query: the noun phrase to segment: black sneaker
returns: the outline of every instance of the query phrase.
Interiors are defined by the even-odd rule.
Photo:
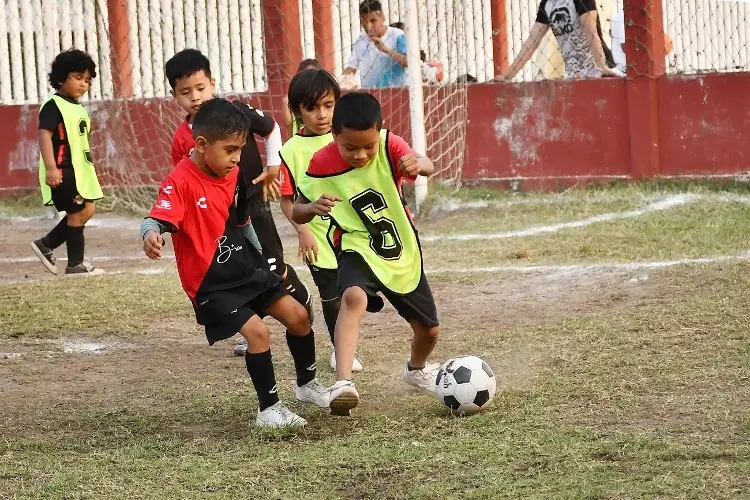
[[[31,248],[46,268],[52,273],[56,275],[58,274],[58,270],[56,265],[56,261],[52,250],[43,245],[41,239],[35,241],[30,243]]]
[[[89,263],[85,262],[78,265],[72,267],[68,266],[65,272],[66,275],[99,275],[104,273],[104,270],[95,267]]]

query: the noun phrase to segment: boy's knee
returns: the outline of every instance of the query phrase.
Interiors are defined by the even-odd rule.
[[[363,289],[357,286],[352,286],[345,290],[341,298],[341,309],[354,310],[365,310],[367,306],[367,294]]]
[[[305,336],[310,332],[311,327],[307,311],[303,306],[295,301],[295,306],[289,314],[287,325],[287,329],[290,334],[296,336]]]
[[[247,341],[249,346],[262,345],[270,343],[270,333],[267,327],[261,322],[260,325],[251,327],[246,326],[239,332]]]
[[[424,330],[424,336],[430,339],[435,340],[436,340],[439,334],[439,327],[431,327]]]

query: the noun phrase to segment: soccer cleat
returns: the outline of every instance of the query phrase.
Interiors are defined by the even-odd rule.
[[[91,276],[104,274],[105,270],[94,267],[92,264],[85,262],[72,267],[70,266],[67,267],[65,273],[67,275],[82,276],[86,275]]]
[[[234,347],[233,352],[235,356],[240,357],[245,356],[247,352],[247,341],[245,338],[241,338],[238,344]]]
[[[415,370],[409,370],[408,362],[404,369],[404,380],[409,385],[420,388],[429,392],[434,393],[437,374],[440,368],[440,365],[436,363],[430,364],[421,369]]]
[[[355,357],[352,364],[352,372],[361,372],[363,369],[363,365],[361,361]],[[330,364],[331,369],[335,372],[336,370],[336,362],[335,351],[331,353]]]
[[[58,269],[56,265],[56,261],[52,250],[43,245],[41,239],[35,241],[30,243],[31,248],[40,260],[45,267],[52,273],[56,275],[58,274]]]
[[[323,408],[329,408],[329,403],[330,393],[329,389],[320,384],[316,379],[313,380],[302,386],[295,386],[295,396],[298,401],[306,403],[311,403]]]
[[[351,410],[357,406],[359,402],[359,395],[354,384],[350,381],[346,380],[342,380],[335,383],[330,389],[330,401],[329,405],[331,414],[339,416],[349,416]]]
[[[256,419],[256,426],[267,429],[276,429],[288,427],[301,427],[307,424],[305,419],[297,415],[290,410],[280,401],[262,411],[259,410]]]

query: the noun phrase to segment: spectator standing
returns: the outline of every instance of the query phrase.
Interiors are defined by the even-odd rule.
[[[379,0],[363,0],[359,6],[360,20],[363,31],[355,42],[344,72],[344,80],[350,80],[358,71],[360,75],[360,88],[381,88],[407,86],[407,43],[405,33],[400,29],[388,26]]]

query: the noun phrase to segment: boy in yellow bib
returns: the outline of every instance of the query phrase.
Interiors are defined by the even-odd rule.
[[[306,224],[316,217],[328,217],[331,225],[328,240],[336,252],[338,263],[338,283],[341,294],[341,306],[335,329],[335,345],[337,382],[331,388],[331,413],[335,415],[349,415],[351,409],[358,405],[359,395],[350,378],[359,335],[360,324],[365,312],[379,312],[384,304],[378,293],[382,293],[411,326],[414,332],[410,357],[404,370],[404,379],[411,385],[432,392],[439,365],[426,363],[436,344],[439,324],[434,300],[423,270],[422,255],[412,218],[402,196],[401,185],[403,179],[414,180],[419,175],[430,175],[435,169],[430,160],[415,153],[403,139],[382,128],[382,108],[374,96],[361,92],[354,92],[341,97],[335,107],[332,124],[334,142],[314,154],[306,173],[297,183],[298,196],[293,211],[293,220],[299,224]]]
[[[96,78],[96,65],[89,55],[79,50],[69,50],[59,54],[52,63],[49,82],[57,92],[41,106],[39,117],[39,141],[40,149],[39,174],[43,203],[47,206],[51,205],[67,215],[45,236],[31,243],[32,250],[51,273],[59,274],[53,251],[63,243],[67,243],[68,260],[65,275],[86,275],[99,274],[103,271],[84,261],[84,227],[94,214],[94,201],[102,198],[103,194],[91,158],[89,140],[91,125],[88,113],[78,100],[88,92],[91,79]]]
[[[307,224],[299,225],[292,220],[292,215],[297,183],[304,175],[314,154],[333,141],[331,125],[335,103],[340,97],[340,88],[334,76],[323,69],[313,68],[298,72],[291,81],[288,94],[288,105],[295,119],[303,124],[293,137],[285,143],[281,150],[282,164],[279,175],[282,211],[298,232],[299,242],[298,254],[307,263],[314,281],[319,291],[324,319],[333,345],[335,328],[340,306],[336,257],[327,239],[331,221],[327,218],[316,217]],[[353,371],[361,371],[363,367],[360,361],[355,358],[352,367]],[[332,369],[336,369],[335,351],[330,362]]]

